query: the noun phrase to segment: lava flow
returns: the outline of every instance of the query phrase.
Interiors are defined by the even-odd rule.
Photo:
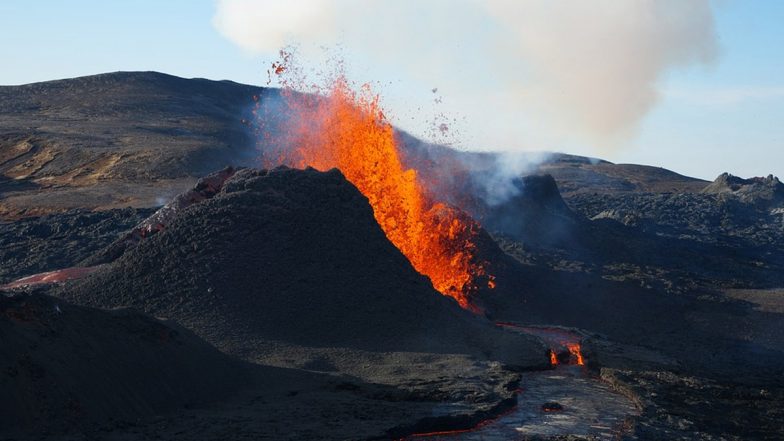
[[[388,238],[408,259],[418,272],[429,277],[436,290],[457,300],[462,307],[477,311],[469,297],[482,285],[494,288],[493,276],[488,274],[485,264],[476,257],[477,224],[465,214],[427,194],[417,176],[416,171],[403,166],[393,126],[388,122],[379,104],[379,97],[373,93],[368,85],[363,85],[358,93],[353,90],[343,75],[339,75],[324,94],[304,94],[295,92],[289,82],[283,81],[282,96],[290,116],[278,134],[261,133],[266,143],[261,157],[265,167],[284,165],[301,168],[309,166],[321,170],[336,168],[367,197],[373,209],[375,218]],[[274,63],[272,73],[279,75],[291,72],[289,68]],[[289,54],[282,53],[284,61],[289,61]]]
[[[571,355],[576,361],[576,365],[584,365],[584,363],[581,351],[580,344],[578,343],[566,343],[565,345],[569,351]]]
[[[550,347],[549,354],[551,365],[565,364],[584,365],[584,361],[581,350],[580,339],[580,335],[574,332],[559,328],[549,327],[522,326],[514,323],[504,322],[495,323],[499,326],[534,335],[540,338]]]

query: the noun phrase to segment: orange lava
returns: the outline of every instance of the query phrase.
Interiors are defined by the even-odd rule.
[[[566,363],[568,365],[584,365],[584,361],[581,352],[580,335],[563,329],[531,326],[524,326],[511,322],[495,322],[499,326],[514,329],[540,337],[550,348],[550,363],[554,366],[559,364],[558,355],[564,348],[569,351],[570,356]]]
[[[570,353],[575,357],[578,366],[579,365],[584,365],[583,358],[581,354],[581,350],[580,345],[579,343],[567,343],[566,346]]]
[[[379,97],[373,93],[367,84],[356,93],[342,75],[321,95],[305,95],[289,89],[285,81],[282,95],[287,106],[294,116],[272,145],[266,146],[263,155],[264,167],[273,167],[281,164],[299,168],[309,166],[322,171],[337,167],[367,198],[374,211],[375,218],[388,238],[408,259],[418,272],[429,277],[435,289],[456,299],[463,308],[478,310],[470,301],[470,295],[482,285],[493,288],[495,284],[485,265],[476,257],[476,240],[478,225],[465,214],[427,195],[414,170],[403,166],[393,127],[387,120],[379,103]],[[289,72],[289,68],[284,68],[277,73]],[[264,134],[267,141],[270,134]]]

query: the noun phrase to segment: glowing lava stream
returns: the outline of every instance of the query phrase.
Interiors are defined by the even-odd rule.
[[[269,142],[263,146],[262,160],[265,167],[284,165],[300,168],[309,166],[324,171],[335,167],[368,198],[376,220],[388,238],[408,259],[418,272],[429,277],[436,290],[457,300],[462,307],[477,312],[477,307],[470,302],[471,295],[481,286],[494,287],[494,277],[487,273],[486,264],[476,257],[476,241],[479,225],[463,213],[427,195],[417,177],[416,171],[403,166],[393,127],[386,119],[380,106],[378,96],[373,94],[368,85],[363,85],[359,93],[353,91],[344,77],[340,76],[324,95],[299,94],[284,85],[281,93],[290,116],[279,133],[262,132],[263,139]],[[280,75],[290,71],[275,63],[272,73]],[[260,130],[264,132],[265,117],[259,116],[257,107]]]

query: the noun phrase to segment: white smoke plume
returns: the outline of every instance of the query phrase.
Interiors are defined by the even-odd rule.
[[[273,54],[285,43],[316,46],[340,44],[353,64],[369,63],[411,85],[411,91],[438,86],[452,110],[471,126],[472,137],[505,149],[545,149],[553,145],[531,145],[544,139],[557,145],[561,136],[600,146],[626,140],[657,102],[659,84],[669,70],[696,64],[710,64],[718,54],[711,0],[339,0],[219,0],[213,22],[216,29],[231,41],[254,54]],[[406,106],[421,106],[417,99],[389,97],[394,105],[393,114],[406,114]],[[550,133],[547,137],[532,136],[538,131]]]

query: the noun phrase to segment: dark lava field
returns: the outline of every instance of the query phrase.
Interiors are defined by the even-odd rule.
[[[497,181],[501,154],[465,152],[423,142],[403,132],[395,133],[402,156],[430,191],[477,222],[475,251],[494,278],[471,293],[472,311],[439,292],[386,236],[367,197],[340,171],[261,166],[254,109],[280,100],[279,91],[229,82],[180,78],[153,72],[123,72],[19,86],[0,86],[0,440],[518,439],[527,440],[769,440],[784,439],[784,185],[774,176],[741,178],[717,169],[713,183],[684,176],[665,169],[554,153],[526,172]],[[499,185],[506,197],[493,197]]]

